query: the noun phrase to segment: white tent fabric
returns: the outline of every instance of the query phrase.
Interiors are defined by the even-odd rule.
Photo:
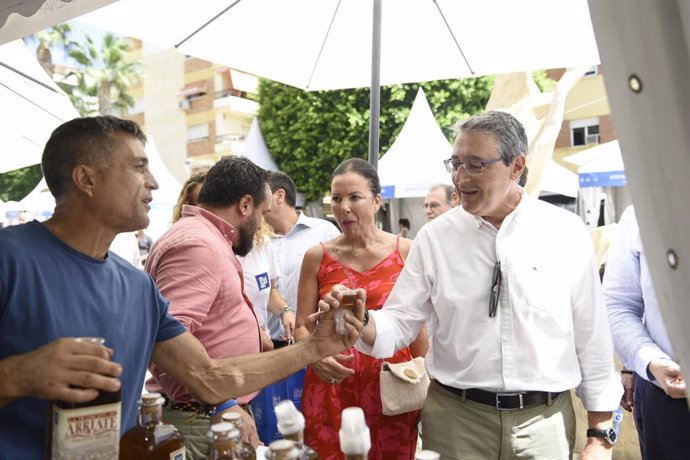
[[[259,118],[255,117],[252,122],[249,132],[246,138],[242,154],[259,166],[268,170],[278,171],[279,169],[272,156],[265,142],[257,119]]]
[[[226,0],[206,0],[192,4],[183,1],[155,0],[120,0],[77,20],[164,47],[176,47],[181,52],[300,88],[312,90],[339,89],[371,86],[373,2],[364,0],[245,0],[233,3]],[[509,0],[382,0],[380,65],[382,85],[497,74],[515,71],[597,64],[599,59],[586,0],[560,0],[556,9],[551,0],[532,0],[528,2]],[[241,43],[241,46],[219,46],[219,43]]]
[[[169,228],[173,210],[181,189],[181,184],[177,181],[164,164],[156,147],[153,139],[149,136],[146,148],[146,152],[149,159],[149,166],[160,187],[152,192],[153,198],[149,214],[150,223],[146,233],[155,240],[159,237]],[[43,178],[31,193],[19,202],[6,207],[5,220],[11,223],[13,218],[20,211],[29,211],[40,220],[44,220],[52,215],[55,207],[55,201]],[[8,217],[8,213],[13,213]]]
[[[57,24],[67,21],[72,18],[109,4],[117,0],[16,0],[12,1],[3,1],[0,5],[0,44],[21,38]]]
[[[39,163],[43,148],[53,130],[62,123],[78,116],[77,112],[67,97],[49,77],[37,61],[35,56],[21,40],[19,40],[0,46],[0,124],[3,128],[3,133],[0,139],[0,173]]]
[[[567,196],[573,198],[577,197],[578,191],[578,180],[577,175],[557,163],[551,159],[548,158],[542,178],[541,191],[540,195],[552,195],[554,194]]]
[[[451,156],[452,148],[435,119],[422,89],[420,88],[414,102],[409,115],[400,133],[391,147],[379,162],[379,176],[382,187],[382,194],[384,198],[424,197],[430,186],[439,183],[451,184],[451,176],[444,167],[443,161]]]
[[[563,161],[578,165],[579,184],[578,211],[588,227],[592,229],[597,228],[600,211],[601,201],[604,200],[603,216],[605,225],[615,223],[625,207],[630,203],[624,166],[618,141],[614,140],[579,152],[564,158]]]
[[[564,158],[565,161],[579,166],[578,171],[580,178],[580,187],[625,186],[627,182],[624,169],[624,165],[618,140],[614,140],[582,151]]]

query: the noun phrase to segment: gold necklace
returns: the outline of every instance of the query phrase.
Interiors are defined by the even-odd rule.
[[[357,249],[354,245],[351,248],[350,253],[354,258],[358,258],[361,252],[366,250],[365,248],[361,248]],[[332,241],[333,247],[337,257],[340,258],[340,256],[338,248],[336,243],[335,240]]]

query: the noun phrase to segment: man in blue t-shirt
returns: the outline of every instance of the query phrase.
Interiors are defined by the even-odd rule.
[[[284,350],[223,360],[210,359],[203,346],[168,313],[168,303],[161,295],[150,277],[107,250],[116,234],[147,227],[152,191],[159,187],[149,169],[144,147],[145,136],[136,123],[108,116],[70,120],[56,129],[46,145],[42,160],[43,174],[57,204],[52,218],[43,223],[34,222],[0,230],[0,451],[3,458],[40,458],[43,454],[49,410],[47,401],[56,400],[78,403],[93,400],[100,391],[122,391],[122,434],[135,423],[136,401],[141,391],[147,364],[151,362],[188,387],[202,401],[213,404],[260,389],[322,358],[336,354],[355,343],[362,322],[349,315],[348,336],[336,336],[332,312],[321,314],[313,338]],[[76,341],[78,336],[104,337],[107,347]]]

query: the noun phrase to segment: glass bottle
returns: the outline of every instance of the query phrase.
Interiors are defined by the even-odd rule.
[[[236,446],[236,441],[240,436],[239,431],[229,423],[225,422],[213,424],[207,436],[210,438],[212,444],[209,459],[212,460],[234,460],[237,458],[235,454]]]
[[[246,442],[242,441],[240,436],[236,444],[236,456],[240,459],[257,460],[256,452],[252,445]],[[239,434],[241,434],[242,420],[242,414],[233,411],[222,414],[221,418],[223,422],[230,423],[233,427],[237,429]]]
[[[182,435],[175,426],[163,424],[162,415],[162,407],[164,400],[159,393],[147,393],[139,400],[139,408],[138,423],[124,434],[120,441],[120,460],[184,460],[186,454]]]
[[[440,460],[440,454],[434,451],[430,450],[424,450],[417,452],[415,456],[415,460]]]
[[[121,394],[119,389],[114,392],[100,391],[94,400],[84,403],[73,403],[62,401],[54,401],[50,407],[51,411],[49,416],[47,457],[51,459],[97,460],[118,458],[121,423]],[[81,337],[74,340],[104,346],[106,339],[98,337]]]
[[[298,411],[292,400],[283,400],[277,404],[274,408],[277,420],[277,427],[279,431],[285,439],[291,440],[296,442],[302,453],[301,458],[304,460],[317,460],[320,458],[318,454],[315,450],[304,444],[304,436],[305,420],[303,414]]]
[[[345,456],[345,460],[366,460],[368,457],[368,453],[371,447],[370,431],[366,424],[363,410],[359,407],[350,407],[342,410],[341,423],[341,428],[339,433],[341,450]]]
[[[267,460],[301,460],[301,450],[295,441],[284,439],[281,440],[276,440],[269,444],[268,451],[266,455]]]

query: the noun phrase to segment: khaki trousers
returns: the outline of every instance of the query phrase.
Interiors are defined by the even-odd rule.
[[[432,381],[422,415],[422,440],[423,448],[439,452],[442,459],[470,460],[537,459],[571,459],[574,445],[576,422],[570,392],[566,391],[553,401],[551,406],[543,404],[512,411],[500,411],[491,406],[467,400],[448,391]]]
[[[210,441],[206,435],[210,428],[210,418],[204,417],[193,417],[196,413],[189,411],[183,411],[173,410],[168,407],[163,407],[163,419],[164,423],[174,425],[184,437],[184,442],[187,460],[204,460],[208,458],[210,451]]]

